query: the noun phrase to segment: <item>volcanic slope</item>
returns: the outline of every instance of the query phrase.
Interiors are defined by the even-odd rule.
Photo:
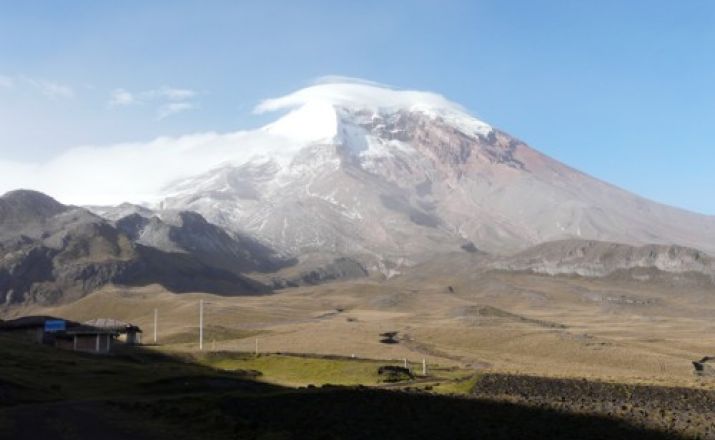
[[[367,84],[339,83],[316,85],[261,104],[259,111],[290,110],[285,116],[255,132],[281,141],[282,148],[253,148],[250,142],[238,146],[246,153],[217,168],[197,173],[166,186],[159,208],[197,211],[214,224],[252,235],[280,251],[303,258],[317,255],[330,259],[340,256],[356,257],[371,270],[390,276],[403,267],[433,258],[437,254],[463,249],[477,249],[496,254],[510,254],[544,242],[568,239],[598,240],[636,245],[656,244],[689,246],[715,254],[715,219],[653,202],[593,178],[536,151],[518,139],[475,118],[459,106],[433,93],[402,91]]]

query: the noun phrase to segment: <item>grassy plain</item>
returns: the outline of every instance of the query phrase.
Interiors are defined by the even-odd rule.
[[[308,353],[402,362],[437,364],[481,372],[498,372],[556,377],[590,378],[609,381],[710,387],[712,383],[694,377],[691,361],[715,353],[715,289],[709,287],[614,280],[604,280],[492,272],[443,276],[427,267],[410,276],[387,281],[363,280],[284,290],[271,295],[247,297],[222,297],[197,293],[176,295],[152,285],[141,289],[108,288],[68,305],[12,311],[16,314],[45,313],[80,320],[109,316],[139,324],[145,331],[144,342],[153,343],[153,310],[159,311],[158,344],[167,352],[198,353],[198,300],[205,299],[205,351],[254,352],[257,338],[260,353]],[[379,333],[397,331],[398,344],[382,344]]]

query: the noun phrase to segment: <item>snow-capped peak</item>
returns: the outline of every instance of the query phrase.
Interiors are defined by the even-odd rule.
[[[336,107],[347,108],[357,110],[371,110],[377,113],[401,110],[426,109],[458,111],[464,112],[463,108],[438,94],[427,92],[403,90],[398,90],[386,87],[362,83],[346,83],[338,83],[320,84],[304,88],[284,96],[265,100],[256,107],[255,112],[262,113],[278,110],[295,108],[318,102],[326,103]]]
[[[338,120],[343,112],[335,113],[341,110],[346,110],[350,113],[371,113],[376,116],[383,116],[402,111],[411,112],[418,112],[433,118],[439,118],[461,130],[469,134],[486,135],[492,130],[491,126],[475,118],[459,105],[438,94],[419,91],[399,90],[370,83],[354,82],[336,82],[311,86],[281,97],[264,100],[254,110],[257,114],[281,110],[291,110],[287,115],[263,128],[270,132],[305,141],[315,141],[333,138],[337,134]]]
[[[332,141],[337,134],[338,120],[336,110],[331,104],[321,101],[314,101],[305,103],[299,107],[293,109],[287,114],[278,120],[263,127],[262,130],[272,134],[284,137],[300,144],[309,142]]]

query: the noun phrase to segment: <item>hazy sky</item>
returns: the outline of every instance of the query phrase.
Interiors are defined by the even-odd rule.
[[[574,167],[652,199],[709,214],[715,214],[715,142],[710,132],[715,125],[715,1],[477,1],[259,1],[127,1],[117,2],[77,1],[0,1],[0,162],[31,165],[48,162],[70,148],[85,145],[103,145],[212,131],[220,133],[255,127],[276,116],[252,114],[251,110],[261,99],[284,95],[328,74],[358,77],[403,88],[435,91],[465,106],[478,117],[522,139],[534,147]],[[7,187],[13,173],[0,177]]]

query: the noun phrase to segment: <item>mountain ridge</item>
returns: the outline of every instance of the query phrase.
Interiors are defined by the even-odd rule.
[[[635,247],[619,243],[572,239],[543,243],[511,256],[502,258],[491,266],[498,269],[514,271],[528,270],[537,273],[552,275],[570,274],[588,277],[605,277],[619,271],[627,271],[641,269],[651,269],[674,274],[697,273],[709,276],[715,283],[715,259],[710,255],[696,249],[675,245],[657,245],[653,244]]]
[[[77,299],[107,284],[138,286],[157,283],[175,292],[204,291],[221,294],[254,294],[271,292],[269,287],[242,274],[238,262],[233,270],[212,263],[207,255],[197,255],[194,249],[182,253],[171,249],[162,249],[138,242],[108,221],[82,208],[63,205],[42,193],[20,190],[0,196],[0,208],[3,214],[0,218],[0,305],[14,305],[26,303],[49,304]]]

